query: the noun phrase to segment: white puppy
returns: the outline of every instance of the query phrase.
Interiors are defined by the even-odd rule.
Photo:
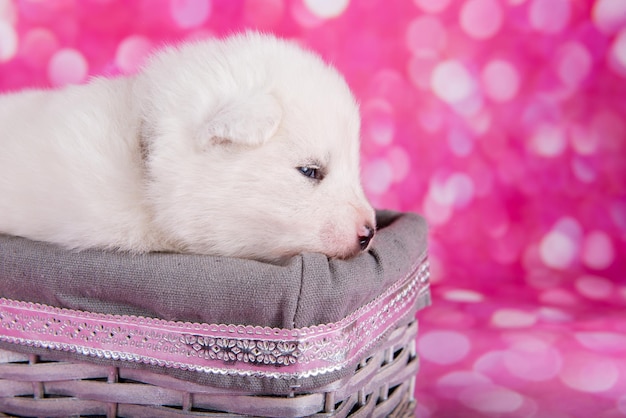
[[[165,49],[157,53],[138,75],[113,79],[96,78],[87,84],[54,91],[27,91],[0,97],[0,232],[55,243],[74,249],[101,248],[124,250],[133,252],[172,251],[277,260],[302,252],[320,252],[332,257],[351,257],[368,246],[375,229],[374,211],[364,196],[359,178],[359,114],[355,100],[341,76],[316,56],[291,43],[269,36],[251,33],[220,40],[208,40]]]

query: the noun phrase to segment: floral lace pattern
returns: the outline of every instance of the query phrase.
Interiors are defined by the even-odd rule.
[[[258,341],[247,339],[237,339],[215,338],[191,335],[186,335],[181,338],[181,343],[191,347],[197,354],[199,358],[216,360],[220,360],[226,363],[239,362],[262,365],[287,366],[295,364],[302,355],[303,345],[295,342],[286,342]]]
[[[341,369],[356,359],[399,321],[414,310],[415,306],[428,304],[428,261],[424,256],[412,274],[392,286],[376,299],[339,322],[297,329],[279,329],[238,325],[222,325],[172,322],[150,318],[99,314],[69,310],[31,303],[0,299],[0,340],[18,344],[72,352],[102,358],[135,362],[211,373],[260,376],[275,378],[301,378]]]

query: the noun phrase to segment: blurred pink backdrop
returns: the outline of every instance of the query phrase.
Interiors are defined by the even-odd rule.
[[[155,0],[133,1],[103,0],[0,0],[0,91],[81,83],[92,77],[135,73],[147,54],[160,45],[254,28],[294,39],[321,54],[344,74],[362,105],[362,165],[365,190],[376,207],[423,213],[429,222],[434,305],[420,314],[421,328],[418,346],[423,362],[416,389],[419,417],[626,417],[626,109],[626,1],[622,0],[245,0]]]

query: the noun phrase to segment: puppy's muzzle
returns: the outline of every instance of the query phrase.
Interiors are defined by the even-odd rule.
[[[368,225],[364,225],[359,232],[358,237],[360,247],[362,251],[366,250],[375,234],[375,230],[371,227]]]

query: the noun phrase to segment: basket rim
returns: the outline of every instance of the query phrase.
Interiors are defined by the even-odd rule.
[[[430,303],[428,258],[425,252],[419,257],[412,271],[372,301],[338,322],[295,329],[285,329],[242,325],[210,324],[168,321],[162,319],[123,315],[102,314],[54,307],[35,303],[0,298],[0,341],[20,345],[75,353],[83,356],[117,360],[219,375],[252,376],[273,379],[298,379],[322,375],[342,369],[354,363],[377,344],[383,335],[407,317]]]

